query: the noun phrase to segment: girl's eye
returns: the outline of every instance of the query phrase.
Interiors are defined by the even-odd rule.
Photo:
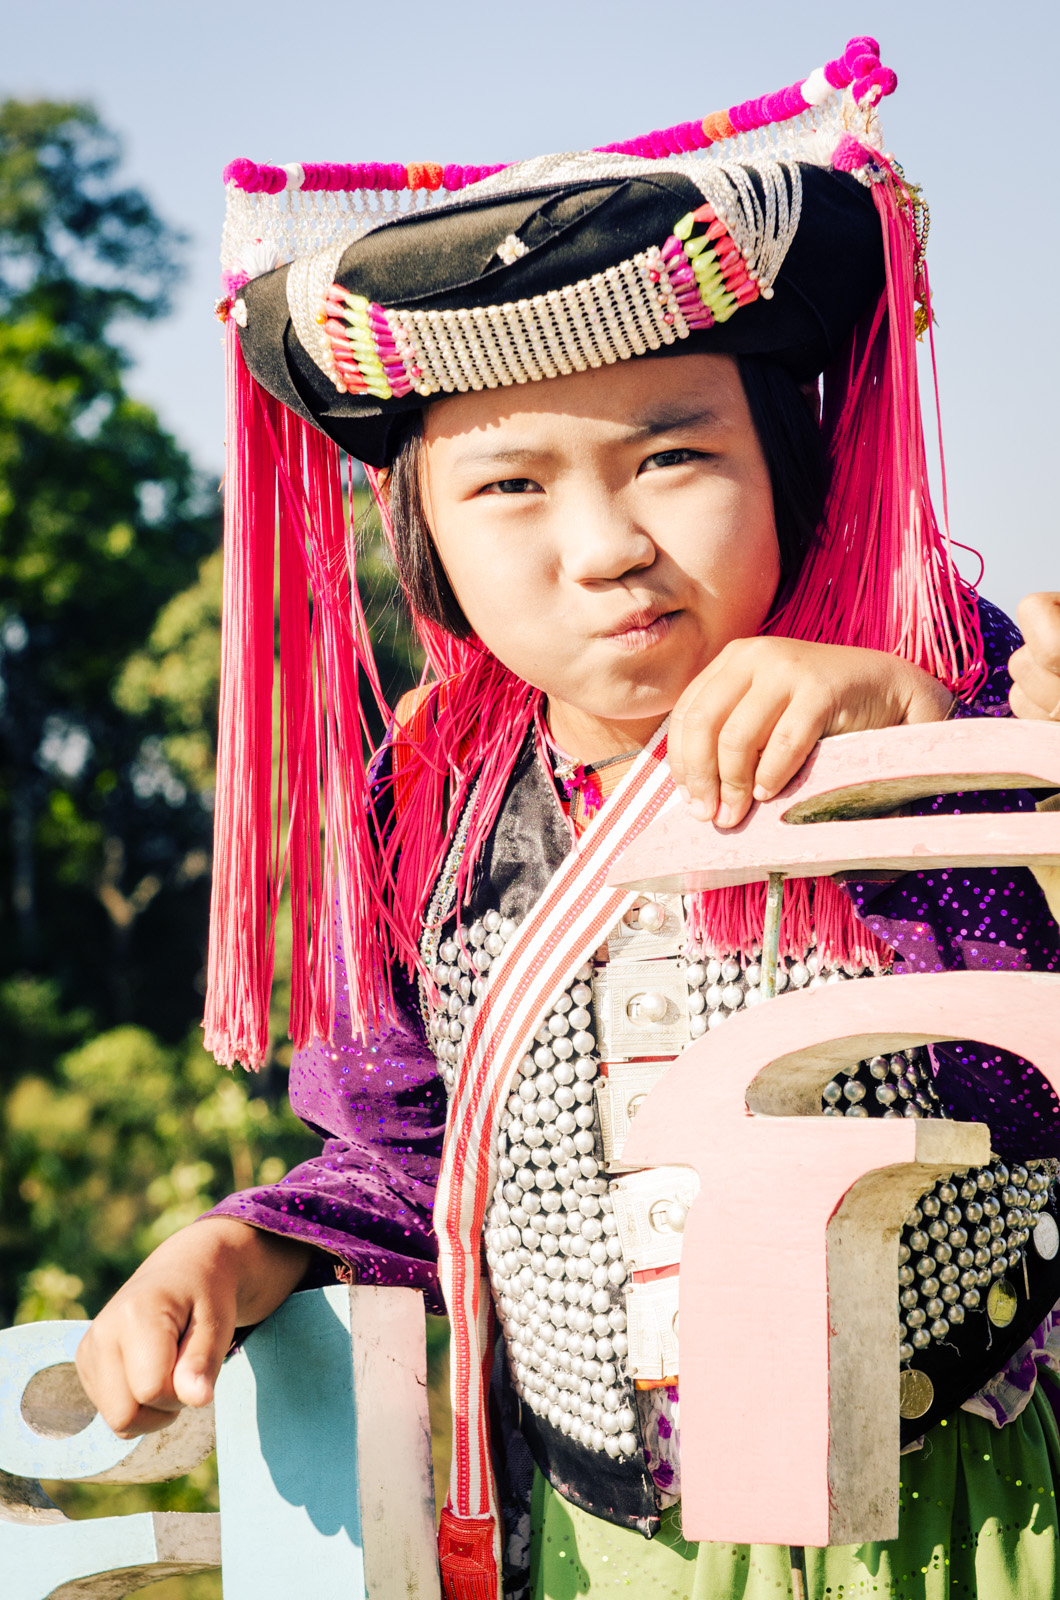
[[[641,472],[682,465],[690,461],[704,458],[704,452],[685,448],[676,448],[658,452],[646,459],[641,468]]]
[[[514,478],[496,481],[486,486],[479,492],[485,494],[518,495],[536,492],[541,492],[540,486],[533,480],[526,478]]]

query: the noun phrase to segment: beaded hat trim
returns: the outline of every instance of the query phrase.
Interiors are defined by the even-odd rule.
[[[589,152],[550,156],[512,165],[468,168],[436,164],[299,164],[268,168],[240,159],[226,168],[227,209],[222,254],[229,294],[219,306],[245,326],[246,304],[233,297],[247,280],[290,262],[286,293],[293,325],[302,347],[339,392],[387,400],[507,386],[585,370],[654,351],[729,319],[741,305],[767,297],[797,229],[801,208],[800,163],[829,166],[842,144],[855,141],[862,154],[854,172],[883,144],[874,107],[895,87],[895,74],[881,65],[877,41],[858,37],[838,57],[786,89],[688,123]],[[367,233],[421,211],[510,196],[532,189],[641,178],[671,171],[693,181],[705,204],[677,221],[668,239],[574,283],[512,303],[442,311],[388,307],[346,291],[334,278],[344,251]],[[509,265],[529,250],[526,242],[510,232],[496,242],[497,260]]]
[[[666,241],[568,286],[513,303],[444,311],[389,310],[332,282],[322,295],[321,286],[337,265],[343,249],[334,246],[292,267],[286,287],[292,322],[304,347],[341,393],[369,394],[385,400],[415,392],[423,396],[521,384],[630,359],[728,320],[740,306],[773,294],[772,287],[798,226],[803,198],[798,164],[766,161],[757,165],[761,199],[745,167],[734,164],[687,162],[646,163],[633,157],[610,157],[605,164],[633,175],[670,167],[693,175],[706,203],[678,220]],[[530,187],[548,174],[557,181],[555,157],[505,173],[504,193]],[[563,158],[563,177],[576,181],[588,171],[598,179],[602,163],[597,156]],[[498,254],[522,243],[511,234],[498,243]]]

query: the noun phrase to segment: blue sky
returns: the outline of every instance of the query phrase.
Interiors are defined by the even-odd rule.
[[[1010,610],[1029,588],[1060,588],[1057,494],[1060,324],[1055,278],[1060,228],[1057,193],[1054,66],[1060,52],[1060,6],[900,0],[853,5],[829,0],[762,0],[740,7],[640,0],[537,0],[520,6],[456,0],[448,4],[266,0],[234,8],[197,0],[53,0],[43,6],[5,4],[0,92],[8,95],[89,98],[126,141],[126,176],[144,186],[161,212],[191,235],[188,276],[171,319],[135,334],[131,388],[150,403],[204,467],[220,471],[223,443],[221,333],[212,315],[223,204],[221,168],[238,154],[261,161],[362,160],[489,162],[594,145],[707,113],[800,79],[858,34],[873,34],[899,77],[899,90],[883,108],[886,140],[931,204],[930,262],[938,319],[937,340],[953,537],[980,550],[987,564],[983,591]]]

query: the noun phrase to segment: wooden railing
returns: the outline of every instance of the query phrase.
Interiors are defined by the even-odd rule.
[[[3,1600],[117,1600],[159,1579],[221,1568],[225,1600],[328,1600],[436,1600],[439,1594],[427,1398],[423,1299],[415,1290],[338,1286],[295,1294],[248,1338],[222,1369],[213,1409],[182,1412],[171,1427],[133,1442],[118,1439],[95,1413],[78,1382],[73,1359],[86,1322],[29,1323],[0,1332],[0,1595]],[[208,1457],[217,1442],[220,1514],[152,1513],[73,1520],[51,1505],[39,1480],[91,1483],[157,1483],[186,1474]]]

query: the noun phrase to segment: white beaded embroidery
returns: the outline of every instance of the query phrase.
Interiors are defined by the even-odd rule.
[[[583,371],[658,349],[688,334],[687,324],[670,309],[668,292],[650,278],[658,252],[647,252],[560,290],[472,312],[389,310],[385,316],[399,349],[413,351],[423,374],[416,391],[423,394],[477,391]],[[317,358],[317,341],[311,353]]]

